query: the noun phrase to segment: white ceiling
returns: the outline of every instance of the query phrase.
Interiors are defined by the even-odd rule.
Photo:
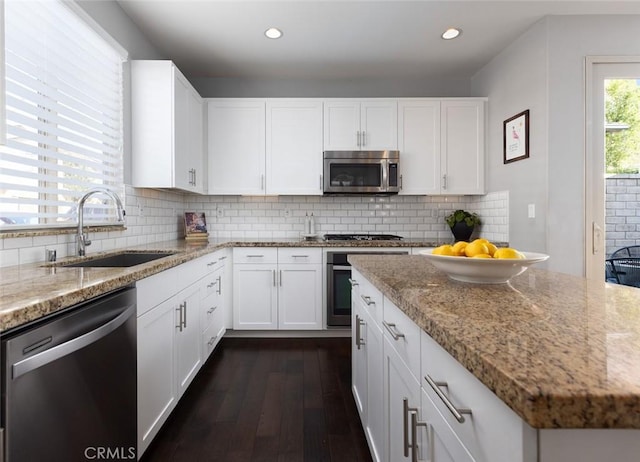
[[[430,1],[367,1],[299,0],[291,1],[253,0],[117,0],[124,10],[161,52],[173,61],[189,77],[354,79],[361,78],[469,78],[511,42],[545,15],[586,14],[640,14],[640,1],[529,1],[525,0],[497,1]],[[462,37],[452,41],[443,41],[439,35],[450,25],[463,29]],[[271,26],[279,27],[285,34],[280,40],[267,40],[262,33]]]

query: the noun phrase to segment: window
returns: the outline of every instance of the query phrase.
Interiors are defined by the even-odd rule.
[[[95,186],[107,187],[123,198],[123,63],[127,58],[126,53],[111,39],[76,5],[68,1],[33,1],[5,0],[6,117],[6,145],[0,147],[0,228],[7,229],[29,226],[43,227],[68,226],[76,223],[76,203],[83,193]],[[85,204],[85,219],[87,223],[114,223],[116,218],[113,204],[105,196],[95,195]]]

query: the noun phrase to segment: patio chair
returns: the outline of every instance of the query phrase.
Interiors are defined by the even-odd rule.
[[[628,246],[618,249],[611,254],[609,258],[611,259],[625,257],[640,257],[640,245],[634,245],[632,246]]]
[[[613,283],[620,284],[620,282],[613,266],[613,264],[610,260],[606,260],[605,263],[605,281]]]
[[[615,258],[607,260],[612,264],[612,272],[618,280],[620,284],[629,286],[640,287],[640,257],[636,258],[630,257],[632,258]]]

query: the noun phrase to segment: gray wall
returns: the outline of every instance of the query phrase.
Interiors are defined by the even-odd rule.
[[[582,276],[585,270],[584,255],[585,248],[584,215],[584,138],[585,130],[584,107],[584,60],[586,56],[601,55],[640,55],[640,41],[637,34],[640,29],[640,16],[551,16],[542,20],[485,66],[471,81],[472,93],[489,97],[489,134],[488,191],[510,189],[510,241],[519,248],[545,251],[551,255],[548,265],[549,269]],[[502,157],[502,120],[526,108],[531,110],[531,159],[502,166],[497,159]],[[526,217],[526,205],[529,200],[536,200],[537,218],[533,220]]]
[[[470,83],[469,79],[449,80],[405,79],[317,79],[300,79],[200,78],[188,78],[203,97],[421,97],[442,97],[469,96],[470,88]]]

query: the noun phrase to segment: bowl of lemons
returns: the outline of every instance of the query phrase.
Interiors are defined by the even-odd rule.
[[[435,267],[444,272],[453,280],[464,282],[494,284],[507,282],[512,278],[524,272],[533,264],[545,261],[550,257],[546,254],[530,252],[522,252],[510,247],[498,247],[486,239],[477,239],[471,242],[459,241],[452,245],[443,245],[431,250],[420,251]]]

